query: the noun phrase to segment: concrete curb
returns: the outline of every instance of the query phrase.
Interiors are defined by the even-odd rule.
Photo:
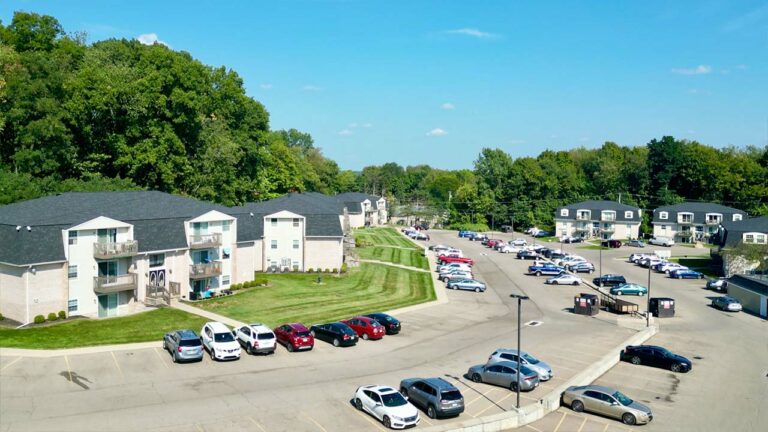
[[[34,349],[10,348],[0,348],[0,357],[18,357],[47,358],[68,355],[77,355],[115,351],[120,351],[162,347],[162,341],[145,342],[113,345],[102,345],[86,347],[63,349],[42,349],[38,350]]]
[[[497,432],[520,427],[538,420],[559,408],[562,393],[569,387],[589,384],[605,373],[619,362],[619,352],[627,345],[634,345],[641,344],[657,333],[659,328],[652,326],[632,335],[622,343],[616,346],[597,361],[540,399],[538,404],[531,404],[521,407],[519,411],[506,412],[489,416],[476,418],[444,426],[435,426],[422,429],[426,432],[441,432],[445,431],[462,432]]]

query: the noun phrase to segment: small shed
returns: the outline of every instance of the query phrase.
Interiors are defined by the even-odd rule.
[[[736,299],[742,304],[743,310],[750,312],[768,320],[768,275],[746,275],[738,274],[727,279],[728,285],[728,295]]]
[[[574,297],[574,313],[577,314],[588,315],[593,316],[598,314],[600,308],[600,304],[599,299],[597,295],[591,294],[582,293]]]

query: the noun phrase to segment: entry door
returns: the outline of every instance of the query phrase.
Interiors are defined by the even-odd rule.
[[[98,243],[104,244],[105,243],[116,243],[116,229],[98,229],[97,232],[98,239]]]
[[[193,254],[193,264],[209,263],[210,261],[210,255],[208,250],[204,250],[200,251],[195,251]]]
[[[117,316],[118,298],[118,293],[113,293],[115,294],[101,295],[98,296],[98,317],[100,318]]]
[[[98,266],[99,270],[99,276],[103,277],[107,277],[108,283],[116,282],[117,278],[117,261],[107,261],[105,262],[99,262]]]
[[[192,224],[193,234],[196,235],[203,235],[208,233],[208,222],[196,222]]]

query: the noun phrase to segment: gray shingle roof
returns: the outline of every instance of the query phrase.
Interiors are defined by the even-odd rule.
[[[760,278],[743,275],[735,275],[727,279],[729,285],[736,285],[744,289],[763,295],[768,295],[768,278]]]
[[[165,219],[139,220],[130,222],[134,225],[134,239],[138,241],[139,252],[143,252],[176,249],[184,249],[188,247],[187,239],[184,228],[184,218],[177,219]]]
[[[366,200],[366,199],[370,201],[372,205],[376,206],[377,201],[382,197],[358,192],[347,192],[345,193],[337,194],[335,197],[344,202],[355,201],[361,203]]]
[[[746,212],[735,208],[729,207],[714,203],[692,202],[686,202],[684,203],[660,207],[654,210],[653,215],[653,223],[676,223],[678,219],[677,216],[679,212],[693,213],[693,223],[705,224],[706,220],[706,213],[719,213],[723,215],[723,220],[726,221],[732,220],[732,215],[737,213],[746,216]],[[659,219],[659,213],[664,211],[668,212],[668,219]]]
[[[62,230],[67,229],[70,225],[55,225],[31,226],[32,230],[28,232],[25,225],[17,232],[16,225],[0,224],[0,262],[17,265],[65,261]]]
[[[641,222],[640,210],[639,208],[613,201],[601,200],[589,200],[571,204],[558,208],[555,213],[555,219],[559,219],[576,220],[577,210],[591,210],[591,220],[599,221],[602,210],[612,210],[616,211],[616,222]],[[569,209],[568,216],[561,216],[561,209]],[[625,214],[626,211],[632,211],[632,218],[626,218]]]
[[[743,241],[743,233],[754,232],[763,233],[768,235],[768,216],[763,216],[761,217],[751,218],[740,221],[725,221],[721,224],[723,228],[721,231],[721,239],[720,244],[725,247],[734,247]]]

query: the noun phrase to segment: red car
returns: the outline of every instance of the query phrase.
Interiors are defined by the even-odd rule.
[[[358,336],[366,340],[377,340],[383,338],[387,330],[376,320],[365,316],[357,316],[347,320],[340,321],[349,326],[356,332]]]
[[[274,329],[274,332],[278,343],[284,345],[289,352],[301,350],[311,350],[314,345],[314,339],[309,330],[302,323],[292,323],[282,325]]]
[[[442,255],[438,257],[438,260],[441,264],[457,262],[461,263],[465,263],[470,265],[474,265],[474,261],[472,259],[464,257],[459,257]]]

